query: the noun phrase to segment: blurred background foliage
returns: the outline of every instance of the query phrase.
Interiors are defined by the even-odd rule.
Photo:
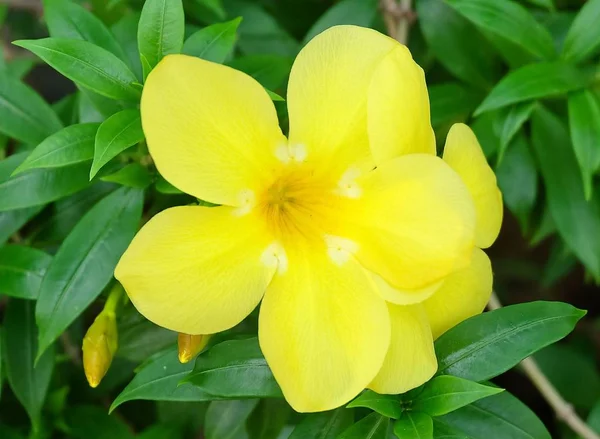
[[[76,35],[82,9],[68,10],[71,26],[36,0],[0,0],[0,160],[0,187],[0,311],[3,337],[0,379],[0,438],[25,438],[29,430],[28,416],[37,421],[34,437],[113,438],[139,438],[280,439],[288,437],[297,419],[283,400],[198,403],[194,391],[177,391],[162,401],[152,401],[152,390],[127,387],[141,363],[161,365],[161,370],[143,369],[152,384],[169,365],[171,384],[193,369],[193,364],[179,365],[173,348],[177,335],[145,320],[128,304],[118,315],[119,347],[111,369],[97,389],[88,388],[82,369],[80,347],[86,330],[102,308],[109,277],[94,273],[97,260],[89,257],[81,263],[92,275],[76,278],[77,289],[94,284],[89,295],[80,298],[74,289],[69,304],[74,310],[55,327],[45,329],[47,349],[35,369],[28,369],[37,342],[33,300],[57,250],[68,236],[72,259],[91,241],[85,236],[114,226],[122,232],[104,238],[117,249],[134,234],[143,202],[145,219],[168,206],[192,202],[160,177],[148,159],[141,130],[133,128],[107,160],[94,156],[93,139],[99,124],[119,111],[121,119],[103,127],[109,144],[116,130],[135,123],[136,111],[121,100],[112,101],[66,79],[31,53],[9,43],[15,40],[57,36],[78,39],[96,38],[95,43],[123,57],[141,83],[145,71],[138,56],[137,27],[143,0],[91,0],[78,2],[109,28],[109,38],[100,26],[90,35]],[[430,93],[432,122],[440,149],[451,124],[464,121],[473,127],[498,178],[507,210],[500,238],[490,252],[495,271],[495,289],[505,304],[539,300],[563,300],[590,312],[568,340],[538,352],[535,357],[543,371],[568,401],[600,432],[600,376],[597,363],[600,344],[598,285],[600,278],[600,189],[597,176],[600,166],[600,0],[415,0],[412,5],[408,43],[415,59],[425,70]],[[254,76],[274,97],[282,126],[286,126],[285,88],[292,62],[302,45],[319,32],[335,24],[358,24],[386,32],[385,16],[391,12],[374,0],[184,0],[186,19],[184,52],[225,63]],[[67,167],[50,163],[49,173],[26,173],[21,179],[9,177],[17,167],[40,168],[28,154],[39,143],[62,126],[87,123],[94,131],[71,133],[82,143],[93,141],[83,156],[71,157]],[[554,420],[550,409],[519,371],[508,372],[496,380],[532,408],[556,438],[572,439],[576,436]],[[97,216],[121,208],[126,209],[114,224]],[[95,220],[81,226],[80,220],[93,208]],[[145,200],[131,190],[116,187],[146,188]],[[110,417],[107,410],[113,402],[120,407]],[[33,90],[52,106],[50,111]],[[87,177],[92,159],[92,182]],[[157,354],[166,358],[153,364]],[[17,369],[28,379],[18,379]]]

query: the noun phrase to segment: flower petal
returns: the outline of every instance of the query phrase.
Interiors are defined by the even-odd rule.
[[[467,267],[447,277],[439,290],[435,292],[433,296],[424,302],[425,307],[434,338],[438,337],[449,329],[468,318],[481,313],[489,300],[492,291],[493,275],[490,261],[486,254],[478,248],[474,248],[471,264]]]
[[[443,158],[462,178],[474,199],[476,211],[476,245],[481,248],[486,248],[492,245],[499,233],[503,216],[503,208],[502,195],[498,188],[495,174],[489,166],[475,135],[469,127],[463,124],[454,124],[450,130],[447,137],[443,154]]]
[[[410,154],[388,161],[356,182],[361,195],[348,201],[348,210],[343,214],[345,223],[341,224],[342,236],[356,242],[358,249],[356,256],[365,267],[381,276],[395,288],[411,290],[425,288],[441,280],[447,275],[468,264],[473,246],[475,219],[473,202],[466,187],[457,174],[438,157],[422,154]]]
[[[372,152],[377,166],[385,161],[404,154],[415,153],[421,153],[436,154],[435,138],[430,120],[429,99],[423,70],[414,62],[408,49],[404,45],[399,46],[384,58],[375,71],[369,88],[368,107],[368,126]]]
[[[239,323],[256,307],[264,293],[276,268],[273,264],[263,263],[261,256],[272,240],[261,226],[261,222],[251,215],[236,216],[233,207],[202,207],[182,206],[166,210],[153,217],[138,233],[122,257],[115,271],[115,277],[121,282],[133,303],[141,314],[155,323],[171,330],[188,334],[210,334],[225,330]]]
[[[390,346],[382,367],[375,379],[370,383],[369,388],[380,394],[397,394],[406,392],[421,385],[431,378],[437,372],[437,360],[435,355],[432,336],[426,316],[422,305],[403,306],[388,304],[391,324],[391,339]]]
[[[212,203],[236,206],[240,204],[240,194],[264,188],[270,170],[277,166],[275,151],[286,141],[280,130],[276,113],[272,102],[264,88],[248,75],[228,67],[184,55],[169,55],[163,59],[149,75],[144,87],[141,104],[142,123],[149,150],[161,174],[173,185],[185,192]]]
[[[308,160],[323,162],[330,173],[338,175],[351,166],[358,166],[365,170],[373,167],[367,131],[367,100],[369,85],[376,67],[387,54],[401,46],[398,42],[371,29],[354,26],[334,26],[316,36],[302,49],[295,61],[291,71],[288,89],[288,108],[290,124],[290,145],[300,144],[305,146]]]
[[[432,296],[442,285],[444,281],[439,281],[420,289],[411,290],[407,289],[401,289],[393,287],[380,276],[374,273],[371,273],[373,279],[382,298],[389,302],[400,305],[408,305],[420,303]]]
[[[329,410],[346,403],[367,386],[380,368],[389,344],[390,331],[388,314],[385,303],[377,294],[367,272],[351,257],[344,262],[333,263],[323,252],[299,250],[289,258],[289,267],[287,273],[275,275],[262,302],[259,320],[259,337],[261,348],[287,400],[297,412],[312,412]]]

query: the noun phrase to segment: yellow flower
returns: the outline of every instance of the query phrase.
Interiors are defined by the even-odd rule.
[[[178,358],[181,363],[187,363],[205,348],[210,340],[211,335],[194,335],[179,333],[178,336]]]
[[[115,312],[110,310],[103,310],[96,318],[93,323],[89,328],[84,338],[82,347],[83,353],[83,361],[84,371],[89,385],[93,388],[97,387],[109,369],[118,346],[118,336]]]
[[[290,129],[288,139],[281,132],[274,107],[265,90],[251,77],[225,66],[182,55],[167,55],[149,75],[141,98],[142,121],[150,152],[161,175],[180,190],[221,207],[175,207],[159,213],[140,230],[114,271],[137,309],[150,320],[174,331],[190,334],[212,334],[231,328],[245,318],[262,300],[259,321],[259,338],[262,351],[287,400],[299,412],[330,410],[347,402],[368,385],[384,393],[396,393],[416,387],[431,377],[437,369],[432,335],[422,301],[434,294],[446,277],[469,266],[475,242],[476,213],[472,197],[458,174],[435,154],[435,142],[429,119],[429,104],[424,75],[404,46],[370,29],[339,25],[315,37],[298,55],[290,75],[287,98]]]

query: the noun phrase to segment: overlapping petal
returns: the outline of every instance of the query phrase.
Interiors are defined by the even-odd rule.
[[[382,298],[391,303],[401,305],[408,305],[420,303],[432,296],[442,285],[443,281],[439,281],[420,289],[415,289],[411,290],[407,289],[401,289],[393,287],[380,276],[372,272],[372,277]]]
[[[139,312],[155,323],[171,330],[188,334],[210,334],[225,330],[237,324],[254,309],[262,297],[274,273],[275,265],[265,263],[260,258],[271,243],[262,223],[254,215],[236,216],[234,207],[202,207],[182,206],[166,210],[153,217],[138,233],[121,259],[115,271],[115,276],[121,283]]]
[[[328,258],[323,249],[302,250],[298,248],[290,255],[288,270],[284,273],[275,275],[261,305],[259,321],[259,337],[261,348],[287,400],[297,412],[311,412],[329,410],[346,403],[364,389],[375,376],[381,366],[390,342],[390,326],[388,313],[385,303],[377,294],[368,273],[349,256],[345,262],[334,263]]]
[[[434,375],[437,370],[437,364],[431,331],[422,305],[403,306],[388,304],[391,324],[391,340],[389,349],[381,369],[375,379],[370,383],[369,388],[381,394],[397,394],[406,392],[423,384]]]
[[[249,191],[255,192],[265,186],[269,180],[272,170],[278,166],[275,151],[287,142],[279,129],[275,108],[266,91],[250,76],[228,67],[184,55],[169,55],[163,59],[147,78],[141,101],[142,124],[150,152],[160,173],[172,184],[184,192],[214,203],[235,206],[243,204]]]

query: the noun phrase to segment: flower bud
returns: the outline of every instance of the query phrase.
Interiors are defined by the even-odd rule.
[[[211,335],[191,335],[182,333],[178,333],[178,358],[181,363],[187,363],[195,356],[205,348],[208,343],[210,339]]]
[[[104,310],[98,315],[93,323],[89,328],[83,340],[83,362],[85,374],[89,385],[93,388],[97,387],[107,372],[110,366],[118,345],[118,336],[115,312]]]

